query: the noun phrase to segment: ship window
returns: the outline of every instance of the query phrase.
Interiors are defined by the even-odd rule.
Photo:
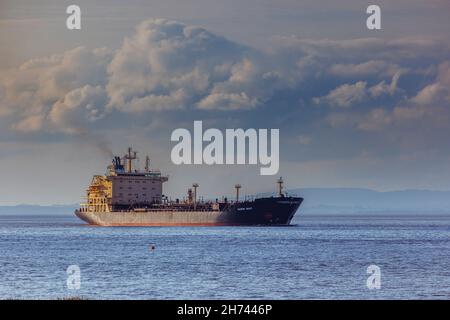
[[[146,194],[143,194],[143,197],[146,197]]]
[[[143,187],[143,190],[147,190],[147,188],[145,187]]]
[[[153,190],[155,190],[154,186],[152,189]]]

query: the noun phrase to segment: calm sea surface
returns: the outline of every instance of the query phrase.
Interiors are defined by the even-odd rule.
[[[389,298],[450,299],[450,217],[420,217],[416,216],[394,217],[304,216],[298,215],[292,227],[136,227],[105,228],[87,226],[72,216],[0,216],[0,298],[60,298],[74,296],[102,299],[344,299],[384,299]],[[369,290],[366,285],[368,265],[376,264],[381,269],[381,289]],[[79,265],[80,273],[80,290],[68,290],[66,269],[71,265]]]

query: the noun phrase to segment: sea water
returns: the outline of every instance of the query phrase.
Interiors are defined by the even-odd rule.
[[[450,216],[390,216],[386,215],[332,216],[304,216],[297,214],[291,227],[89,227],[73,216],[0,216],[0,299],[52,299],[72,297],[93,299],[450,299]],[[369,289],[367,285],[367,269],[371,264],[380,267],[380,289]],[[68,266],[79,266],[79,290],[70,285]]]

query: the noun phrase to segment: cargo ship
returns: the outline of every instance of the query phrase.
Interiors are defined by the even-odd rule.
[[[74,213],[81,219],[91,225],[104,226],[253,226],[289,225],[304,198],[293,196],[287,196],[283,191],[283,178],[278,179],[278,196],[239,200],[239,193],[242,185],[235,184],[236,197],[233,201],[226,198],[205,201],[196,197],[199,185],[195,183],[187,191],[187,196],[182,199],[170,199],[163,194],[163,183],[168,181],[168,176],[162,175],[160,171],[151,169],[149,157],[145,158],[145,170],[134,169],[134,162],[137,158],[137,153],[128,147],[128,152],[122,157],[115,156],[104,175],[94,175],[87,191],[86,201]]]

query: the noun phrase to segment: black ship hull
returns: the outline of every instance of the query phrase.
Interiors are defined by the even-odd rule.
[[[224,211],[225,215],[223,216],[224,222],[237,225],[289,225],[296,212],[303,200],[303,198],[295,197],[271,197],[267,198],[261,198],[251,201],[239,202],[232,205],[226,210]]]
[[[266,226],[275,225],[289,225],[302,202],[304,198],[296,197],[268,197],[266,198],[259,198],[252,201],[247,201],[232,203],[221,203],[218,210],[181,210],[169,207],[155,209],[103,212],[94,212],[78,210],[75,213],[78,217],[92,225],[109,226],[241,226],[262,225]]]

